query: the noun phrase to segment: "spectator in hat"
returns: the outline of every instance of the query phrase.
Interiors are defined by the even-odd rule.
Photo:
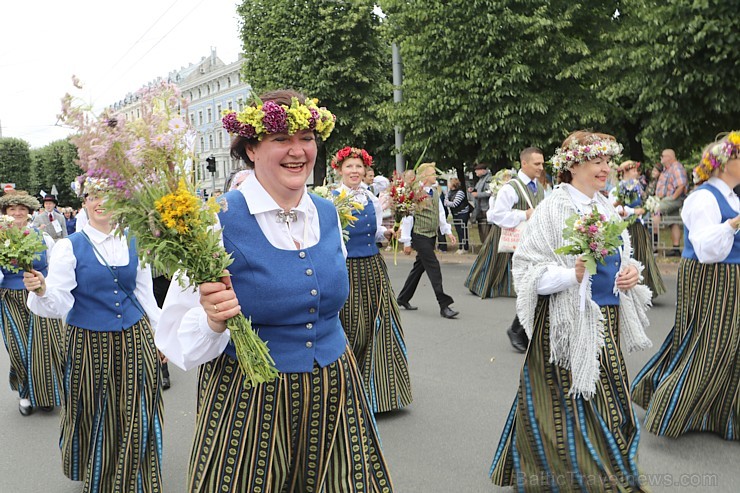
[[[65,217],[62,214],[55,210],[58,204],[56,197],[50,194],[46,194],[43,199],[43,203],[44,211],[38,214],[33,221],[33,226],[46,233],[55,241],[68,236]]]
[[[492,179],[492,176],[487,164],[481,163],[475,164],[475,173],[478,179],[474,187],[470,187],[468,191],[470,192],[474,200],[474,210],[472,216],[477,223],[481,243],[484,243],[487,236],[490,230],[490,226],[487,220],[487,213],[489,206],[489,199],[490,195],[489,186]]]

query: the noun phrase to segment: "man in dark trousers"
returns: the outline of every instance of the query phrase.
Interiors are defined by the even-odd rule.
[[[450,306],[454,301],[452,297],[446,294],[443,290],[441,268],[435,253],[435,246],[438,230],[445,234],[451,247],[456,244],[456,240],[447,221],[439,193],[439,187],[434,186],[437,178],[435,163],[423,163],[417,170],[418,180],[422,183],[424,191],[430,195],[430,199],[426,202],[426,206],[416,211],[413,216],[408,216],[402,220],[400,241],[404,243],[404,253],[410,256],[413,247],[417,252],[416,260],[398,297],[398,305],[408,310],[414,310],[418,308],[409,304],[414,294],[422,275],[426,271],[435,293],[440,309],[441,316],[450,319],[456,317],[460,312],[453,310]]]

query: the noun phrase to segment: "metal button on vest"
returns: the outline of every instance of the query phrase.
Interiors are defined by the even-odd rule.
[[[114,290],[114,294],[118,294],[118,290]]]
[[[121,303],[117,302],[115,304],[116,307],[120,306],[120,304]]]
[[[119,281],[117,280],[119,279],[115,278],[112,280],[116,283]]]
[[[315,313],[316,309],[314,308],[310,308],[309,311],[309,313]]]
[[[306,257],[306,253],[302,251],[298,253],[300,258],[304,258]]]
[[[312,276],[313,272],[313,270],[311,269],[307,269],[305,272],[307,276]]]
[[[316,296],[318,293],[319,292],[315,289],[312,289],[310,292],[310,293],[312,296]]]
[[[117,314],[117,318],[121,318],[123,316],[121,314]]]
[[[313,324],[311,323],[307,323],[306,326],[306,328],[310,330],[311,329],[313,328]]]
[[[371,246],[371,244],[367,244],[367,246]]]
[[[312,348],[313,344],[313,343],[309,341],[310,342],[306,342],[306,347],[308,348]]]
[[[115,270],[118,268],[116,266],[112,266],[112,269]]]

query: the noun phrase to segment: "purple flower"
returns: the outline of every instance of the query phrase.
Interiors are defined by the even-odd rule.
[[[594,234],[598,232],[598,227],[595,225],[590,225],[589,228],[589,233]]]
[[[311,118],[309,120],[309,129],[313,130],[316,126],[317,121],[321,120],[320,119],[320,115],[317,109],[310,107],[309,110],[311,114]]]
[[[604,249],[601,250],[601,254],[604,258],[605,257],[608,255],[608,250]]]
[[[265,114],[262,121],[265,128],[266,132],[271,134],[278,133],[287,133],[288,129],[287,120],[287,112],[279,105],[272,101],[267,101],[262,105],[262,110]]]
[[[593,251],[597,251],[598,247],[597,243],[593,242],[589,244],[589,248]]]

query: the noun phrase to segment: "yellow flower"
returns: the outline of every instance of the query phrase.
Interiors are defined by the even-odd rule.
[[[159,213],[163,223],[167,228],[176,230],[180,234],[185,234],[190,231],[190,227],[200,224],[199,212],[200,210],[200,204],[198,198],[189,191],[183,178],[178,185],[176,192],[165,195],[155,202],[155,209]]]

